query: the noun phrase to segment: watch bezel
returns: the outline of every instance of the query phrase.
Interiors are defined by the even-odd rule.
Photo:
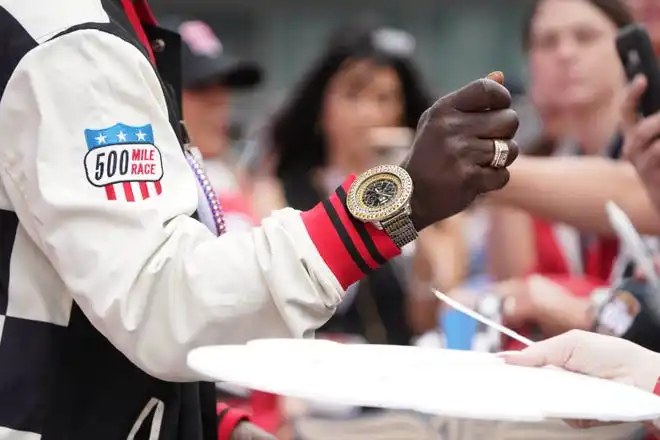
[[[406,209],[410,201],[413,190],[413,183],[411,178],[407,172],[401,167],[392,165],[381,165],[370,169],[358,176],[349,189],[347,196],[347,207],[350,213],[357,219],[363,222],[380,222],[388,219]],[[396,196],[385,206],[376,208],[370,207],[363,202],[360,196],[361,192],[365,185],[375,178],[380,177],[385,174],[393,175],[400,184]]]

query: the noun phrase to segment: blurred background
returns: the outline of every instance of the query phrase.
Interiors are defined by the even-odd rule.
[[[265,80],[258,93],[243,94],[233,104],[232,115],[233,123],[242,123],[264,114],[268,109],[278,105],[288,90],[318,55],[330,33],[339,26],[354,18],[371,17],[386,25],[404,29],[413,34],[417,41],[414,58],[430,86],[439,94],[465,84],[466,79],[485,75],[494,70],[515,73],[521,72],[523,62],[520,41],[520,27],[527,0],[409,0],[404,2],[396,0],[313,0],[213,0],[153,0],[149,3],[158,15],[171,15],[188,16],[203,20],[213,27],[225,47],[233,54],[259,62],[267,73]]]

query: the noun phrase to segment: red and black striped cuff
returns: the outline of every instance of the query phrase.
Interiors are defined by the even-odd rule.
[[[365,276],[395,256],[399,255],[401,251],[385,232],[368,223],[364,223],[351,216],[346,207],[346,192],[356,177],[350,176],[335,192],[332,196],[320,203],[312,209],[301,214],[302,219],[312,240],[321,256],[344,289]]]
[[[250,415],[245,411],[235,408],[233,408],[223,403],[217,403],[218,419],[218,440],[229,440],[233,431],[241,421],[250,421]]]

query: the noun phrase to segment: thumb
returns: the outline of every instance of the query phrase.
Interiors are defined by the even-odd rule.
[[[487,75],[487,79],[493,80],[501,85],[505,84],[504,83],[504,74],[500,71],[495,71]]]
[[[474,81],[456,91],[445,96],[436,102],[433,107],[443,107],[447,105],[461,112],[480,112],[490,110],[496,110],[509,108],[512,100],[510,93],[502,84],[504,80],[504,75],[500,72],[493,72],[486,77]]]

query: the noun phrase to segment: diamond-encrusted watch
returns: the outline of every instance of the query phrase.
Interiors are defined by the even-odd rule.
[[[401,167],[390,165],[381,165],[370,169],[358,176],[349,189],[347,196],[347,208],[351,215],[362,222],[369,223],[386,232],[398,247],[402,247],[416,239],[418,235],[410,216],[411,212],[410,201],[413,190],[413,182],[408,173]]]

